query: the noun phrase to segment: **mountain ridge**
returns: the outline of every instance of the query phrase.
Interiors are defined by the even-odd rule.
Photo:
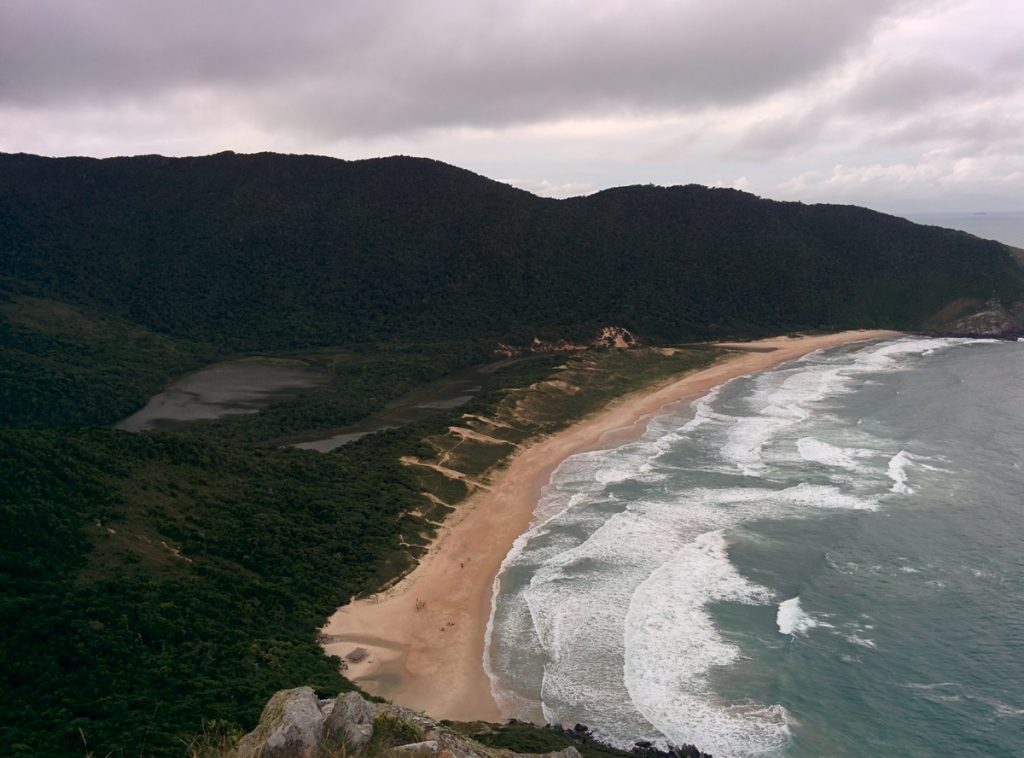
[[[527,342],[539,333],[590,334],[610,322],[657,341],[749,336],[804,328],[918,327],[954,299],[997,300],[1009,307],[1024,293],[1024,274],[1004,245],[851,206],[828,206],[766,200],[741,191],[688,185],[623,187],[563,200],[544,198],[436,160],[403,156],[352,161],[314,156],[216,154],[197,158],[136,157],[100,159],[0,155],[0,274],[9,290],[103,309],[161,333],[247,350],[380,339],[420,339],[439,332],[454,338],[516,339]]]
[[[222,154],[197,158],[69,159],[0,154],[0,469],[5,472],[0,580],[6,609],[18,622],[4,641],[6,691],[0,741],[11,755],[68,755],[86,749],[103,755],[181,755],[182,742],[210,717],[251,729],[271,692],[302,684],[331,694],[351,687],[315,639],[326,615],[358,593],[383,585],[421,555],[440,518],[467,494],[463,483],[401,465],[412,456],[478,475],[496,464],[495,451],[472,434],[503,403],[529,402],[542,411],[532,433],[542,433],[628,391],[715,357],[712,351],[677,349],[684,340],[877,326],[940,330],[964,327],[1010,333],[1021,324],[1024,272],[1005,246],[857,208],[775,203],[736,190],[639,186],[561,200],[547,199],[430,159],[391,158],[352,162],[316,157]],[[330,371],[332,384],[253,414],[143,435],[103,428],[136,408],[174,376],[225,357],[249,353],[297,358]],[[575,359],[536,355],[487,376],[475,403],[414,425],[368,436],[326,455],[277,446],[283,436],[348,424],[413,389],[505,347],[512,353],[541,344],[584,344],[613,325],[653,346],[622,351],[608,346]],[[499,425],[480,427],[514,443],[531,435]]]

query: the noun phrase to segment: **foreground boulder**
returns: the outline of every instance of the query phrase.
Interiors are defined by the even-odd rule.
[[[279,691],[270,700],[264,708],[257,728],[242,738],[236,749],[237,758],[313,758],[317,753],[324,734],[324,720],[320,702],[312,688],[300,687],[294,689]]]
[[[367,745],[372,737],[375,714],[373,707],[356,692],[349,692],[340,695],[333,701],[329,701],[323,709],[326,715],[324,727],[327,734],[340,734],[348,751],[357,750]]]

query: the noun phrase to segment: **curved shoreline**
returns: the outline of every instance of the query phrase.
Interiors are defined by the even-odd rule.
[[[344,656],[358,645],[369,651],[364,661],[350,663],[345,675],[369,692],[440,719],[501,721],[503,716],[493,698],[483,662],[486,629],[491,611],[493,581],[516,538],[528,529],[543,487],[559,464],[573,454],[617,445],[641,436],[650,419],[670,404],[693,400],[730,379],[760,371],[820,349],[862,340],[899,336],[898,331],[853,331],[797,338],[781,337],[746,343],[718,343],[738,350],[710,366],[613,401],[609,406],[562,431],[538,440],[518,452],[489,485],[458,505],[445,522],[429,552],[409,575],[384,593],[356,601],[335,611],[321,631],[327,639],[323,647],[328,654]]]

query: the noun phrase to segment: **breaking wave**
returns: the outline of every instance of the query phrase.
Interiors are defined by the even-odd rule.
[[[728,557],[731,535],[746,522],[814,517],[831,511],[875,511],[894,495],[912,496],[910,477],[916,458],[899,443],[834,413],[836,401],[876,375],[901,371],[939,351],[964,344],[969,340],[905,338],[853,348],[814,353],[778,369],[727,383],[685,408],[654,418],[640,440],[615,448],[572,456],[559,467],[542,496],[529,530],[516,541],[496,577],[485,659],[495,697],[507,717],[525,717],[538,712],[548,722],[589,724],[600,737],[629,748],[634,740],[696,744],[710,753],[738,756],[778,755],[790,740],[789,718],[780,704],[725,701],[714,691],[713,670],[735,664],[744,654],[715,627],[718,604],[779,605],[775,621],[782,635],[803,635],[820,623],[803,611],[798,596],[779,601],[770,590],[742,576]],[[870,646],[870,639],[850,637],[859,646]]]

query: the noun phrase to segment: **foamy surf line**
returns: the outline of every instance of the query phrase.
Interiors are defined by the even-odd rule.
[[[715,418],[709,405],[728,384],[791,361],[802,359],[821,351],[847,343],[899,336],[894,332],[859,332],[800,340],[804,348],[793,354],[784,349],[779,355],[754,353],[737,356],[769,359],[752,361],[758,365],[740,367],[741,360],[732,361],[734,370],[722,375],[721,383],[708,385],[703,393],[694,397],[685,385],[696,382],[702,372],[696,372],[669,388],[670,392],[655,410],[638,414],[630,426],[645,422],[639,440],[623,440],[614,449],[623,450],[648,440],[658,447],[675,432],[659,433],[657,426],[664,419],[671,417],[671,408],[687,401],[686,394],[691,395],[688,404],[694,413],[677,434],[685,434]],[[502,576],[512,566],[531,540],[543,532],[546,526],[584,501],[589,492],[585,490],[571,495],[565,503],[559,496],[559,484],[568,471],[582,459],[597,457],[606,449],[595,451],[586,450],[569,454],[559,461],[541,487],[529,524],[524,532],[515,538],[492,580],[490,609],[485,628],[483,668],[489,680],[492,695],[504,715],[523,713],[543,704],[502,687],[499,676],[492,665],[491,643],[495,630]],[[633,470],[598,471],[594,477],[600,484],[613,483],[626,478]],[[640,464],[641,471],[647,464]]]
[[[914,494],[894,485],[906,482],[902,471],[908,452],[853,428],[851,444],[830,444],[803,429],[829,400],[850,391],[870,375],[904,370],[918,358],[972,341],[907,338],[863,349],[837,367],[819,355],[752,377],[740,417],[718,401],[731,376],[710,393],[692,402],[688,419],[672,411],[652,417],[638,440],[564,460],[547,483],[528,530],[518,537],[493,581],[485,663],[495,698],[506,707],[505,716],[523,702],[539,703],[546,721],[581,720],[612,741],[625,745],[638,738],[691,743],[730,755],[777,755],[789,738],[789,718],[777,703],[732,705],[718,701],[707,680],[708,668],[733,662],[739,651],[723,642],[704,608],[709,603],[725,601],[755,604],[778,602],[769,589],[750,584],[729,565],[723,533],[750,519],[797,517],[824,510],[875,510],[889,496]],[[616,504],[616,487],[658,482],[663,475],[656,467],[661,456],[694,434],[703,435],[721,455],[701,470],[763,479],[764,485],[714,489],[687,487],[683,517],[667,503],[641,500]],[[544,662],[534,696],[506,688],[504,670],[516,663],[493,639],[508,629],[515,628],[516,651],[534,650]],[[837,474],[836,485],[803,483],[782,487],[775,473],[787,461],[776,448],[791,447],[791,458]],[[803,612],[797,597],[781,601],[776,620],[779,633],[794,635],[832,626]],[[584,536],[588,503],[596,500],[612,516]],[[530,568],[529,582],[502,592],[502,575]],[[865,488],[851,490],[845,472],[864,471]],[[534,538],[545,546],[523,558]],[[770,433],[749,418],[768,417]],[[637,536],[642,536],[644,556],[635,556]],[[595,574],[594,566],[611,569],[609,576]],[[632,586],[623,586],[623,577],[634,577]]]
[[[495,578],[516,540],[529,531],[537,516],[542,487],[551,482],[552,471],[573,455],[636,442],[667,407],[698,398],[738,376],[746,376],[821,349],[852,342],[900,336],[896,332],[858,331],[799,338],[784,337],[732,346],[738,351],[704,369],[690,373],[658,388],[620,399],[603,411],[523,448],[489,486],[458,506],[417,568],[387,592],[351,603],[333,615],[322,632],[336,640],[334,653],[345,653],[352,643],[371,638],[383,640],[393,654],[363,666],[355,680],[371,693],[383,695],[396,704],[424,711],[437,718],[498,720],[502,717],[492,693],[492,682],[484,667],[484,641],[497,634],[493,622]],[[608,471],[606,486],[615,488],[618,475]],[[772,351],[739,352],[747,348],[771,347]],[[715,420],[692,419],[698,426]]]

